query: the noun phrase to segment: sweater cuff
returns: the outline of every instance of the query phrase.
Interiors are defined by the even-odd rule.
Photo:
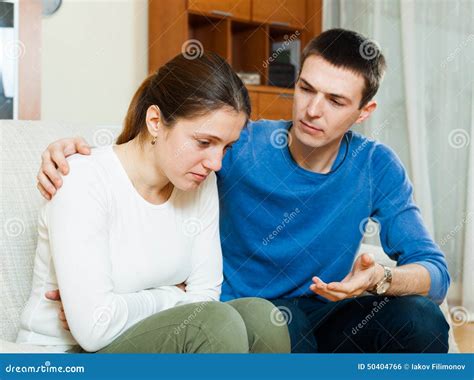
[[[428,296],[432,301],[438,304],[442,303],[446,295],[445,288],[443,281],[442,274],[440,270],[437,266],[430,262],[424,261],[420,262],[415,262],[411,264],[417,264],[422,266],[428,270],[431,279],[430,288]]]
[[[162,287],[150,289],[149,290],[154,297],[155,301],[155,313],[186,303],[187,294],[176,286],[162,286]]]

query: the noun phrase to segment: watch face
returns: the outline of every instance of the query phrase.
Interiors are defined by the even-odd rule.
[[[389,288],[390,287],[390,283],[384,282],[384,283],[380,285],[377,289],[377,292],[380,296],[380,294],[384,294]]]

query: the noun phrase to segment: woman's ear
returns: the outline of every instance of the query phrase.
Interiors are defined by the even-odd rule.
[[[156,138],[159,132],[161,125],[161,113],[159,107],[155,105],[151,105],[147,110],[146,117],[146,121],[147,129],[152,138]]]

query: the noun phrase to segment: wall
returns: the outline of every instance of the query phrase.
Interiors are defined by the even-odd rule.
[[[138,86],[147,74],[148,9],[146,0],[98,0],[90,1],[64,0],[60,9],[51,16],[43,18],[42,25],[42,96],[41,119],[49,121],[72,121],[103,124],[121,124],[132,96]]]

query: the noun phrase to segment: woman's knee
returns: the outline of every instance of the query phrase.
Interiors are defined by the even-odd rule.
[[[191,325],[199,329],[200,339],[204,345],[208,345],[211,352],[244,353],[248,353],[249,351],[246,326],[240,314],[233,308],[229,305],[219,302],[208,302],[201,304],[201,308],[194,321]]]
[[[265,299],[249,297],[250,298],[241,298],[228,302],[241,316],[245,324],[249,341],[249,346],[250,352],[290,352],[291,348],[290,339],[287,324],[288,319],[290,316],[283,313],[273,304]]]
[[[219,302],[203,302],[184,305],[169,309],[150,317],[138,324],[120,339],[121,343],[118,352],[146,352],[179,353],[248,353],[249,349],[245,325],[239,313],[230,306]],[[123,351],[124,349],[133,351]]]

